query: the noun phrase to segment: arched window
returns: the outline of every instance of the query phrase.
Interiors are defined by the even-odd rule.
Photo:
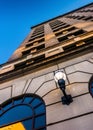
[[[93,97],[93,75],[90,79],[89,84],[89,91],[92,97]]]
[[[0,110],[0,130],[4,130],[3,129],[6,128],[5,130],[13,130],[13,128],[14,126],[16,130],[17,128],[21,130],[46,130],[46,111],[44,102],[39,96],[31,94],[26,94],[24,95],[23,95],[10,99],[2,104],[1,103]]]

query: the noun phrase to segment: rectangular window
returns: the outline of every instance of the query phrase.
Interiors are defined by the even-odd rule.
[[[59,42],[63,42],[63,41],[68,39],[67,36],[63,36],[59,38],[58,39]]]
[[[33,46],[33,43],[29,43],[31,44],[26,44],[26,48]]]
[[[83,19],[84,20],[89,20],[93,19],[93,17],[92,16],[88,16]]]
[[[30,54],[31,50],[32,49],[28,49],[28,50],[22,52],[23,56],[25,56],[29,54]]]
[[[59,24],[64,23],[58,20],[56,20],[54,21],[49,23],[51,27]]]
[[[62,35],[62,31],[57,33],[54,35],[58,36]]]
[[[38,39],[38,43],[41,43],[45,41],[45,39],[43,38],[39,40]]]
[[[30,41],[35,40],[37,38],[43,37],[44,35],[44,25],[41,26],[36,28],[32,34],[30,39],[28,40]]]
[[[33,59],[34,60],[34,64],[35,63],[39,62],[45,59],[45,54],[38,56]]]
[[[45,44],[43,44],[37,47],[37,51],[41,50],[45,48]]]
[[[62,28],[64,26],[68,24],[62,22],[58,20],[56,20],[54,21],[49,23],[51,27],[53,30],[58,28]]]
[[[34,31],[32,35],[33,36],[41,34],[44,34],[44,26],[40,26],[42,27],[37,27]]]
[[[45,35],[41,35],[36,37],[30,38],[28,42],[34,42],[34,39],[36,41],[37,39],[37,42],[39,38],[43,38],[44,36]]]
[[[64,47],[63,48],[64,51],[67,52],[65,51],[70,51],[76,48],[76,44],[72,44],[68,45]]]
[[[36,35],[44,33],[44,30],[40,30],[36,32],[32,32],[34,33],[31,35]]]
[[[26,65],[26,61],[19,63],[15,65],[15,70],[24,68]]]
[[[67,24],[63,26],[60,26],[56,28],[53,29],[53,32],[60,31],[58,30],[63,29],[69,27],[71,25],[67,25]]]
[[[38,35],[34,37],[31,37],[29,40],[29,42],[34,40],[40,38],[44,37],[44,34],[40,35]]]
[[[77,19],[79,20],[82,19],[82,21],[84,17],[85,19],[85,16],[81,16]]]
[[[81,30],[76,31],[74,34],[76,36],[80,35],[84,33],[85,33],[85,31],[81,29]]]
[[[70,31],[76,30],[74,29],[78,29],[75,27],[69,27],[71,28],[67,29],[68,33]]]
[[[58,27],[61,27],[67,24],[64,23],[61,23],[53,26],[51,26],[53,30],[54,29]]]
[[[59,32],[54,34],[57,36],[62,35],[63,33],[63,35],[68,33],[78,28],[73,27],[69,27],[71,28],[65,29],[64,31],[60,30],[62,31],[57,31]]]
[[[93,37],[91,37],[86,39],[83,41],[87,44],[93,44]]]

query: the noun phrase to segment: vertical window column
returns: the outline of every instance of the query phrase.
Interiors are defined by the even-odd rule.
[[[58,43],[58,41],[50,26],[48,23],[46,24],[45,25],[45,47],[51,46]]]

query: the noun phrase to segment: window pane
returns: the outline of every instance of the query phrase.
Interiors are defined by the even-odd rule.
[[[12,107],[14,105],[11,103],[7,104],[2,108],[5,110],[6,110]]]
[[[14,100],[14,105],[16,105],[22,103],[22,99],[16,99],[18,100]]]
[[[2,125],[10,123],[17,121],[20,121],[21,119],[26,118],[30,116],[32,116],[33,113],[32,112],[31,108],[25,105],[20,105],[22,106],[18,106],[11,109],[5,113],[0,117],[0,125]]]
[[[25,97],[24,99],[24,103],[28,103],[32,101],[31,100],[34,98],[30,97]]]
[[[37,130],[37,128],[45,126],[45,115],[37,117],[35,119],[35,127]]]
[[[91,92],[93,96],[93,88],[91,88]]]
[[[46,112],[45,111],[45,106],[43,104],[39,106],[40,107],[35,108],[35,113],[36,115],[42,113]]]
[[[36,100],[35,98],[31,104],[32,107],[34,107],[41,103],[41,100],[36,98]]]
[[[24,126],[26,130],[33,130],[32,127],[32,119],[28,120],[26,120],[21,123],[24,125]]]
[[[93,83],[92,81],[91,86],[93,89]]]

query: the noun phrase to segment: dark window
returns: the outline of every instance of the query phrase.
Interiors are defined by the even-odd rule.
[[[29,43],[31,44],[27,44],[26,47],[30,47],[33,46],[33,43]]]
[[[83,19],[85,20],[89,20],[93,19],[93,17],[92,16],[88,16]]]
[[[44,42],[45,39],[43,38],[39,40],[38,39],[38,43]]]
[[[58,27],[53,29],[53,32],[59,31],[60,29],[64,29],[70,26],[71,25],[64,24],[66,25],[60,26]]]
[[[45,48],[45,44],[43,44],[37,47],[37,51],[38,51]]]
[[[26,55],[30,54],[31,50],[32,49],[28,49],[28,50],[22,52],[23,55]]]
[[[74,33],[75,37],[76,36],[80,35],[86,32],[82,30],[82,29]]]
[[[67,36],[65,36],[58,38],[59,43],[60,42],[64,42],[63,41],[68,39]]]
[[[84,18],[86,16],[79,16],[78,19],[79,20]]]
[[[92,21],[93,20],[93,16],[77,16],[73,15],[69,15],[65,17],[70,18],[71,18],[79,20],[87,20]],[[88,12],[89,10],[84,10],[86,11],[79,11],[82,12]],[[93,10],[91,10],[89,11],[92,12]]]
[[[53,21],[49,23],[51,27],[62,24],[64,23],[58,20],[54,20],[56,21]]]
[[[33,32],[32,37],[39,35],[43,35],[45,33],[42,31],[38,31],[37,33],[34,33]]]
[[[61,24],[57,24],[53,26],[51,26],[53,30],[54,29],[58,27],[62,27],[67,24],[63,23],[59,23]]]
[[[44,26],[40,26],[42,27],[37,27],[34,31],[32,35],[32,37],[37,35],[44,34]]]
[[[56,20],[54,21],[49,23],[53,31],[58,31],[58,30],[66,27],[70,25],[66,25],[68,24],[62,22],[58,20]]]
[[[92,97],[93,97],[93,76],[92,76],[89,81],[89,91]]]
[[[72,27],[69,28],[64,30],[65,31],[61,31],[57,33],[54,34],[57,36],[64,34],[66,34],[77,29],[78,28]]]
[[[32,35],[31,38],[43,37],[45,35],[42,33],[34,35]]]
[[[58,36],[63,34],[62,31],[57,33],[54,35]]]
[[[44,34],[40,34],[42,35],[36,35],[35,37],[31,37],[29,40],[29,42],[35,40],[35,39],[44,37]]]
[[[65,50],[63,51],[67,52],[72,50],[76,48],[76,45],[75,44],[71,44],[62,48]]]
[[[26,60],[25,62],[22,62],[15,65],[15,70],[16,70],[20,69],[25,68],[26,64]]]
[[[39,62],[45,59],[45,55],[44,54],[39,56],[38,56],[33,59],[34,60],[34,64],[35,63]]]
[[[74,27],[69,27],[71,28],[67,29],[67,31],[72,31],[78,28]]]
[[[86,39],[83,41],[87,44],[93,44],[93,37],[90,37]]]
[[[34,42],[27,44],[26,43],[26,47],[30,47],[38,44],[39,43],[41,43],[45,41],[45,39],[44,38],[40,38],[38,41],[38,39]],[[30,43],[30,40],[29,41]]]
[[[45,104],[44,102],[39,96],[30,94],[25,94],[27,95],[22,95],[11,99],[7,101],[0,106],[2,106],[0,110],[0,128],[4,128],[5,126],[9,126],[9,125],[13,126],[11,125],[19,123],[27,130],[46,130],[46,113]]]

